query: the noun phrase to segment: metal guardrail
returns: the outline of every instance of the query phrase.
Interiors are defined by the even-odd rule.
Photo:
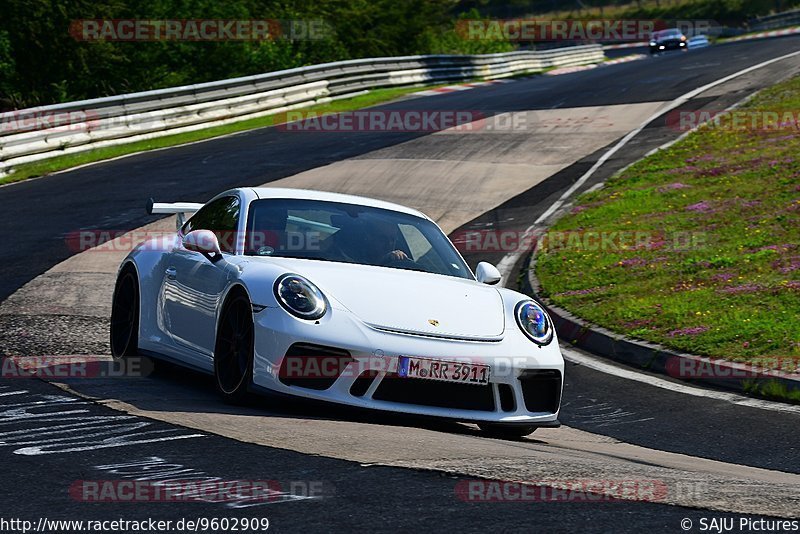
[[[500,78],[526,72],[537,72],[549,68],[595,63],[605,60],[601,45],[587,45],[543,51],[529,51],[465,56],[449,55],[412,56],[351,60],[310,66],[239,78],[32,108],[0,114],[0,177],[12,171],[15,166],[67,154],[212,127],[357,95],[372,89],[490,78]]]
[[[800,10],[793,10],[753,19],[749,21],[749,27],[750,31],[759,31],[779,29],[794,26],[800,25]]]

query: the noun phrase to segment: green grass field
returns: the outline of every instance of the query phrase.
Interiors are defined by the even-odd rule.
[[[696,354],[773,366],[778,359],[797,363],[800,353],[800,126],[787,118],[800,119],[800,78],[795,78],[764,91],[739,110],[747,120],[774,117],[760,112],[775,112],[780,119],[762,128],[737,128],[724,121],[722,126],[701,128],[678,143],[639,162],[609,181],[603,189],[579,197],[570,213],[554,225],[552,232],[562,232],[560,247],[555,239],[538,254],[535,268],[546,298],[587,320],[625,334]],[[586,237],[591,232],[625,232],[626,240],[610,238],[601,247]]]

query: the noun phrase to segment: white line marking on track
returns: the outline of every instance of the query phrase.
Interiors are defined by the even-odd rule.
[[[703,397],[726,401],[741,406],[800,415],[800,406],[755,399],[732,393],[699,388],[674,382],[654,376],[600,361],[595,358],[576,351],[573,347],[561,345],[562,353],[567,361],[579,364],[594,370],[622,378],[635,381],[668,390],[698,397]]]
[[[662,150],[664,150],[678,143],[707,123],[699,123],[686,131],[676,138],[666,142],[652,149],[645,154],[642,159],[650,156]],[[736,109],[747,103],[763,90],[763,89],[750,94],[727,108],[723,111],[728,111]],[[587,189],[586,193],[592,192],[601,189],[605,184],[601,182],[594,185]],[[638,160],[628,164],[616,173],[618,175],[622,174],[639,161]]]
[[[582,355],[569,348],[562,346],[565,359],[579,363],[598,371],[634,380],[673,391],[688,394],[726,400],[735,404],[774,411],[779,411],[800,414],[800,407],[776,402],[758,400],[731,393],[720,392],[683,385],[606,363],[587,355]],[[609,153],[621,147],[655,118],[709,88],[777,61],[800,54],[800,52],[794,52],[748,68],[706,85],[682,96],[678,104],[673,101],[667,109],[660,111],[646,121],[636,130],[630,133],[611,149],[588,171],[579,180],[585,181],[606,160]],[[532,232],[556,210],[553,206],[562,204],[578,188],[578,181],[569,190],[562,195],[556,203],[536,220],[533,225],[526,230],[526,237]],[[498,266],[506,281],[507,277],[503,267],[510,271],[519,259],[520,253],[506,255]],[[645,158],[682,140],[701,126],[699,125],[692,129],[648,152]],[[744,98],[727,109],[736,109],[754,97],[757,92]],[[586,191],[592,191],[602,187],[604,183],[597,183]],[[504,266],[503,262],[507,261],[510,256],[515,256],[510,265]],[[619,172],[623,172],[634,163],[631,163]]]
[[[523,234],[522,239],[529,239],[533,233],[537,229],[554,213],[612,156],[622,148],[651,122],[660,116],[676,108],[701,93],[707,90],[743,75],[782,60],[799,55],[800,51],[797,51],[762,62],[714,81],[688,92],[672,101],[665,107],[656,112],[645,120],[641,125],[627,134],[615,145],[603,154],[603,156],[548,208]],[[497,267],[501,273],[504,286],[509,281],[511,271],[522,255],[522,252],[515,252],[507,255],[500,261]]]

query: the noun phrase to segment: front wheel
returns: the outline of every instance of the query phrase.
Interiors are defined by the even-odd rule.
[[[248,298],[241,293],[230,298],[225,304],[220,319],[214,353],[214,371],[217,389],[225,402],[233,404],[240,404],[246,399],[252,378],[254,341],[254,326],[252,316],[252,308]]]
[[[128,266],[123,269],[118,277],[115,287],[112,302],[112,309],[110,325],[110,342],[112,355],[116,360],[136,355],[138,351],[139,319],[139,309],[140,303],[138,278],[134,268]]]
[[[491,436],[506,439],[518,439],[530,435],[536,430],[537,426],[509,425],[490,423],[479,423],[478,425],[481,430]]]

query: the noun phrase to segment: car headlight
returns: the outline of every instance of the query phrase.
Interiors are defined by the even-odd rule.
[[[652,41],[648,44],[651,46],[655,46],[658,44],[654,41]]]
[[[553,338],[553,326],[549,317],[541,305],[533,301],[528,300],[518,303],[515,310],[516,321],[521,329],[531,340],[540,345],[547,345]]]
[[[299,318],[313,320],[321,318],[327,312],[327,305],[323,293],[312,283],[299,275],[287,274],[280,277],[274,285],[274,292],[279,303],[290,313]]]

